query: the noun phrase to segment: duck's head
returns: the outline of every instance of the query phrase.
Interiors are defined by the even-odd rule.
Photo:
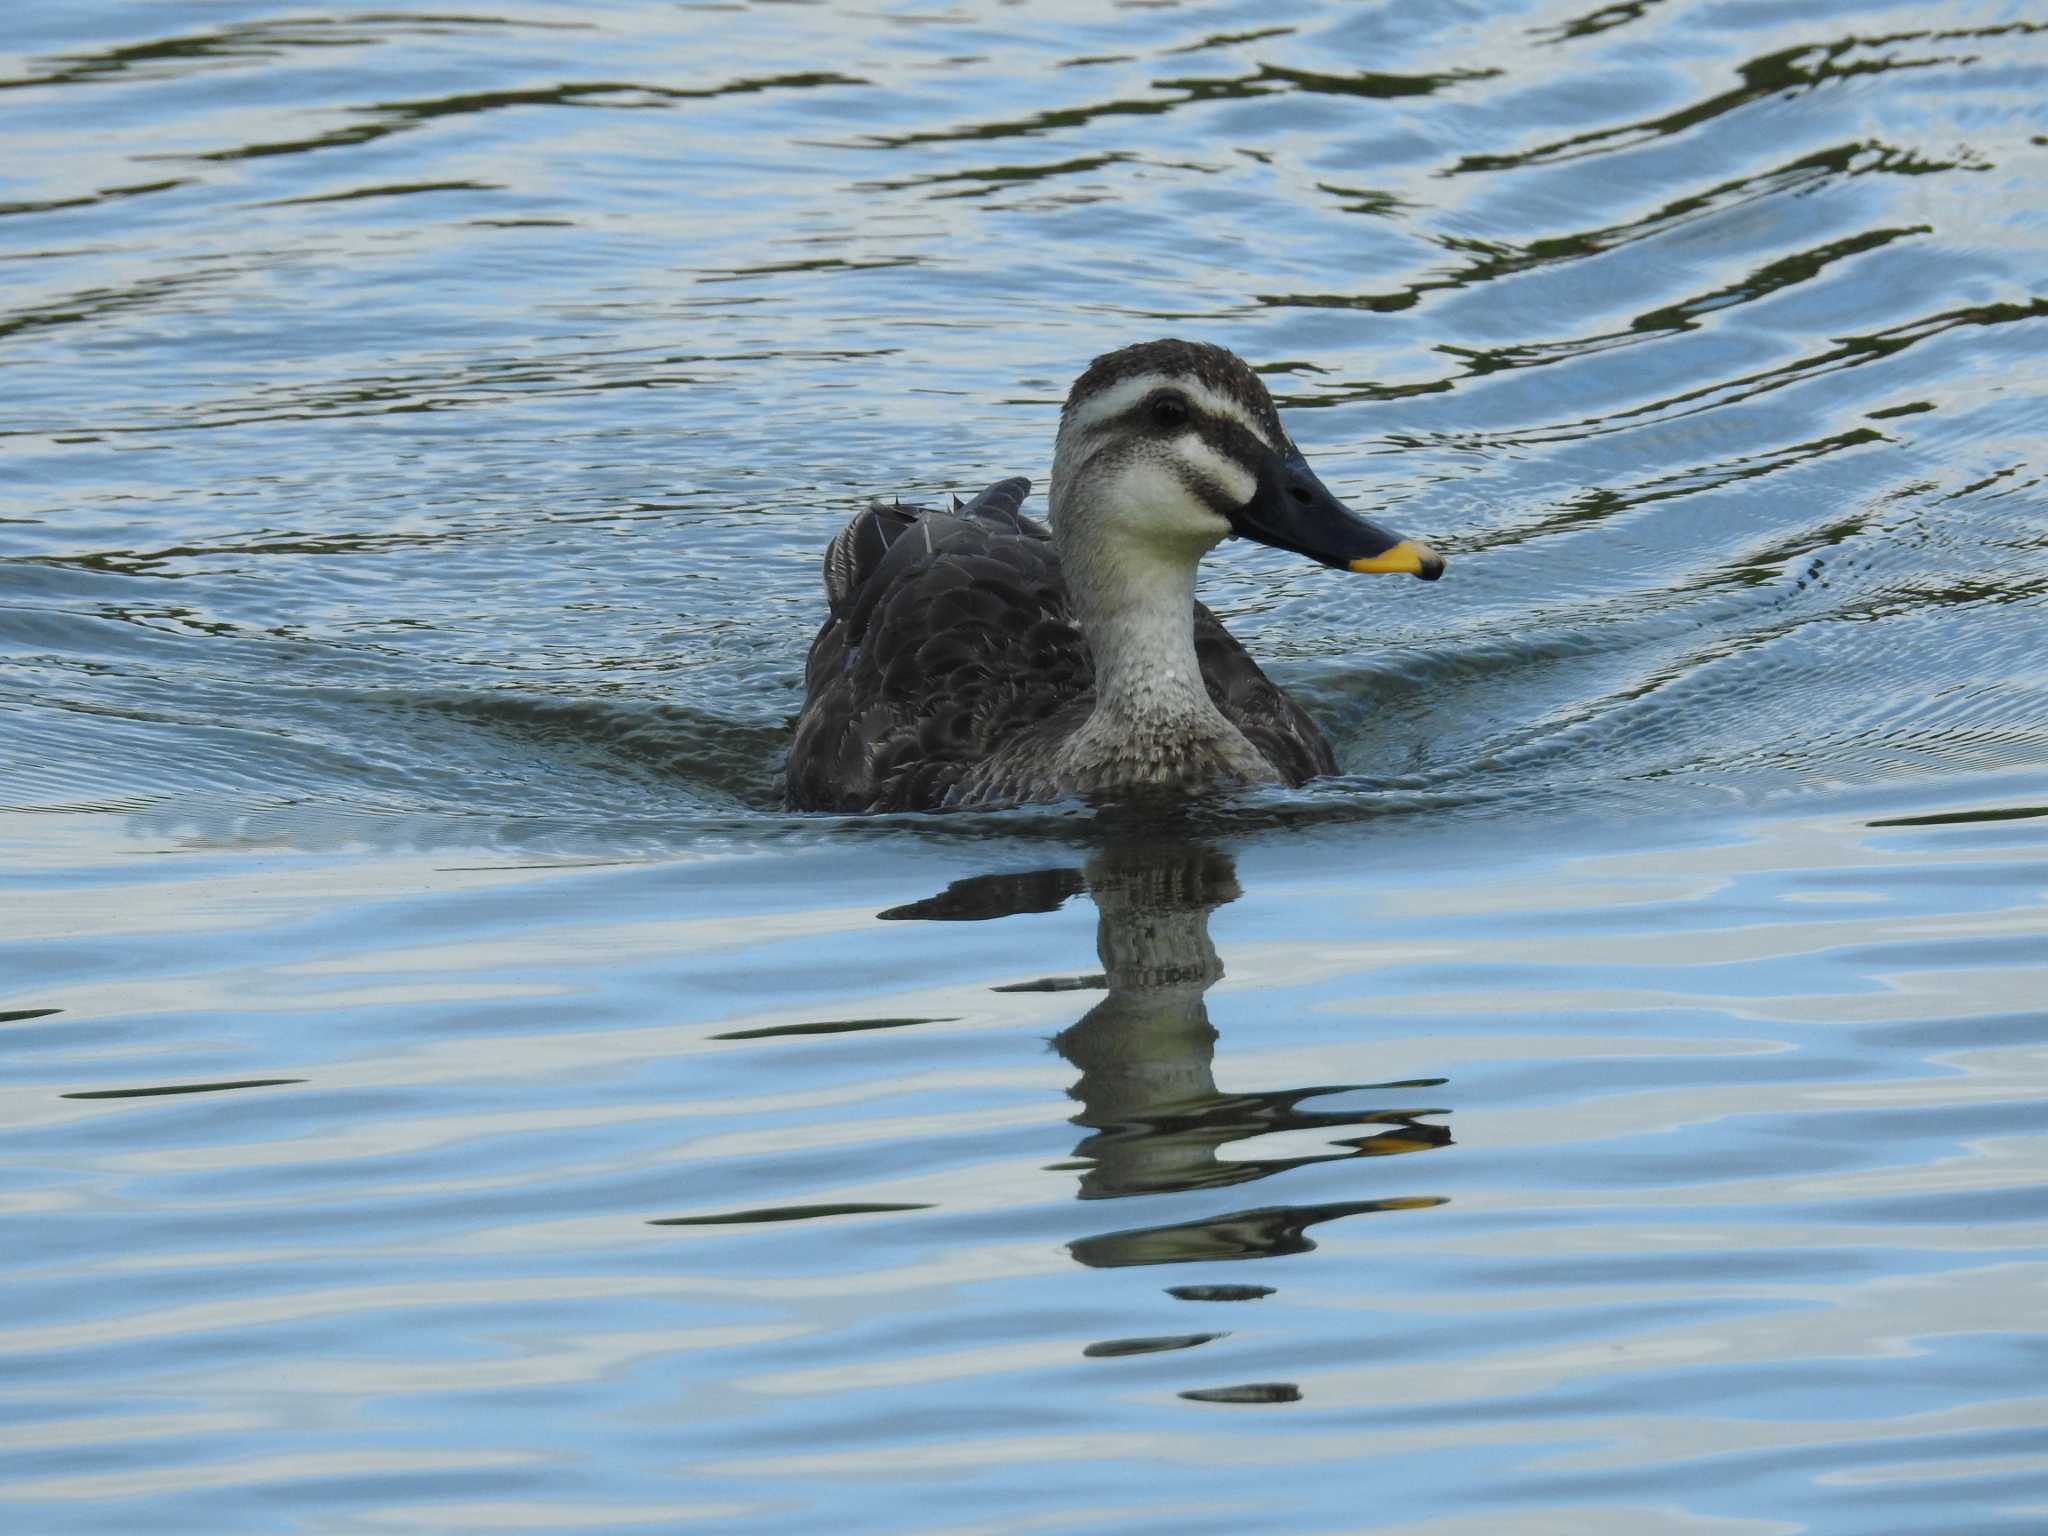
[[[1282,426],[1270,395],[1259,376],[1237,355],[1214,345],[1169,339],[1129,346],[1096,358],[1074,384],[1063,410],[1053,466],[1052,505],[1060,538],[1193,559],[1226,537],[1238,534],[1355,573],[1403,573],[1434,581],[1445,568],[1441,555],[1346,508],[1315,475]]]

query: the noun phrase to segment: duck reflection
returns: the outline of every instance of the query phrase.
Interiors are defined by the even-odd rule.
[[[889,919],[974,920],[1053,909],[1084,890],[1097,906],[1099,975],[1045,978],[1001,990],[1102,990],[1107,994],[1052,1043],[1080,1072],[1070,1092],[1082,1107],[1073,1122],[1087,1130],[1069,1167],[1080,1174],[1079,1199],[1092,1200],[1226,1188],[1315,1164],[1423,1151],[1450,1143],[1449,1129],[1426,1118],[1447,1112],[1404,1101],[1320,1109],[1319,1101],[1359,1095],[1406,1095],[1444,1081],[1317,1085],[1231,1094],[1219,1090],[1213,1074],[1217,1030],[1209,1019],[1205,994],[1225,973],[1209,931],[1209,915],[1241,894],[1232,859],[1222,851],[1203,845],[1148,842],[1105,847],[1083,867],[982,876],[956,882],[936,897],[880,914]],[[1245,1259],[1308,1251],[1310,1226],[1344,1216],[1440,1204],[1435,1197],[1398,1197],[1308,1205],[1266,1205],[1179,1224],[1108,1232],[1069,1243],[1075,1259],[1092,1267]],[[1224,1155],[1224,1148],[1279,1133],[1357,1131],[1325,1142],[1332,1150],[1285,1156]]]

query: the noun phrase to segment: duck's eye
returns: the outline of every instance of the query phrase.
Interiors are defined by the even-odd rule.
[[[1189,408],[1185,400],[1176,395],[1164,395],[1153,401],[1151,407],[1151,416],[1156,426],[1165,429],[1175,429],[1187,424],[1190,415]]]

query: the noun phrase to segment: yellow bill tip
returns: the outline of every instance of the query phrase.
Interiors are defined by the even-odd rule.
[[[1403,539],[1379,554],[1350,561],[1348,568],[1351,572],[1365,574],[1410,574],[1425,580],[1436,580],[1444,572],[1445,560],[1427,545],[1417,540]]]

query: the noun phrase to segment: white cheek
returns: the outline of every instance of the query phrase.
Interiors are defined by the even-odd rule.
[[[1229,534],[1229,522],[1210,509],[1176,469],[1160,461],[1145,459],[1133,463],[1118,477],[1119,523],[1138,532],[1179,539],[1193,537],[1214,541]]]

